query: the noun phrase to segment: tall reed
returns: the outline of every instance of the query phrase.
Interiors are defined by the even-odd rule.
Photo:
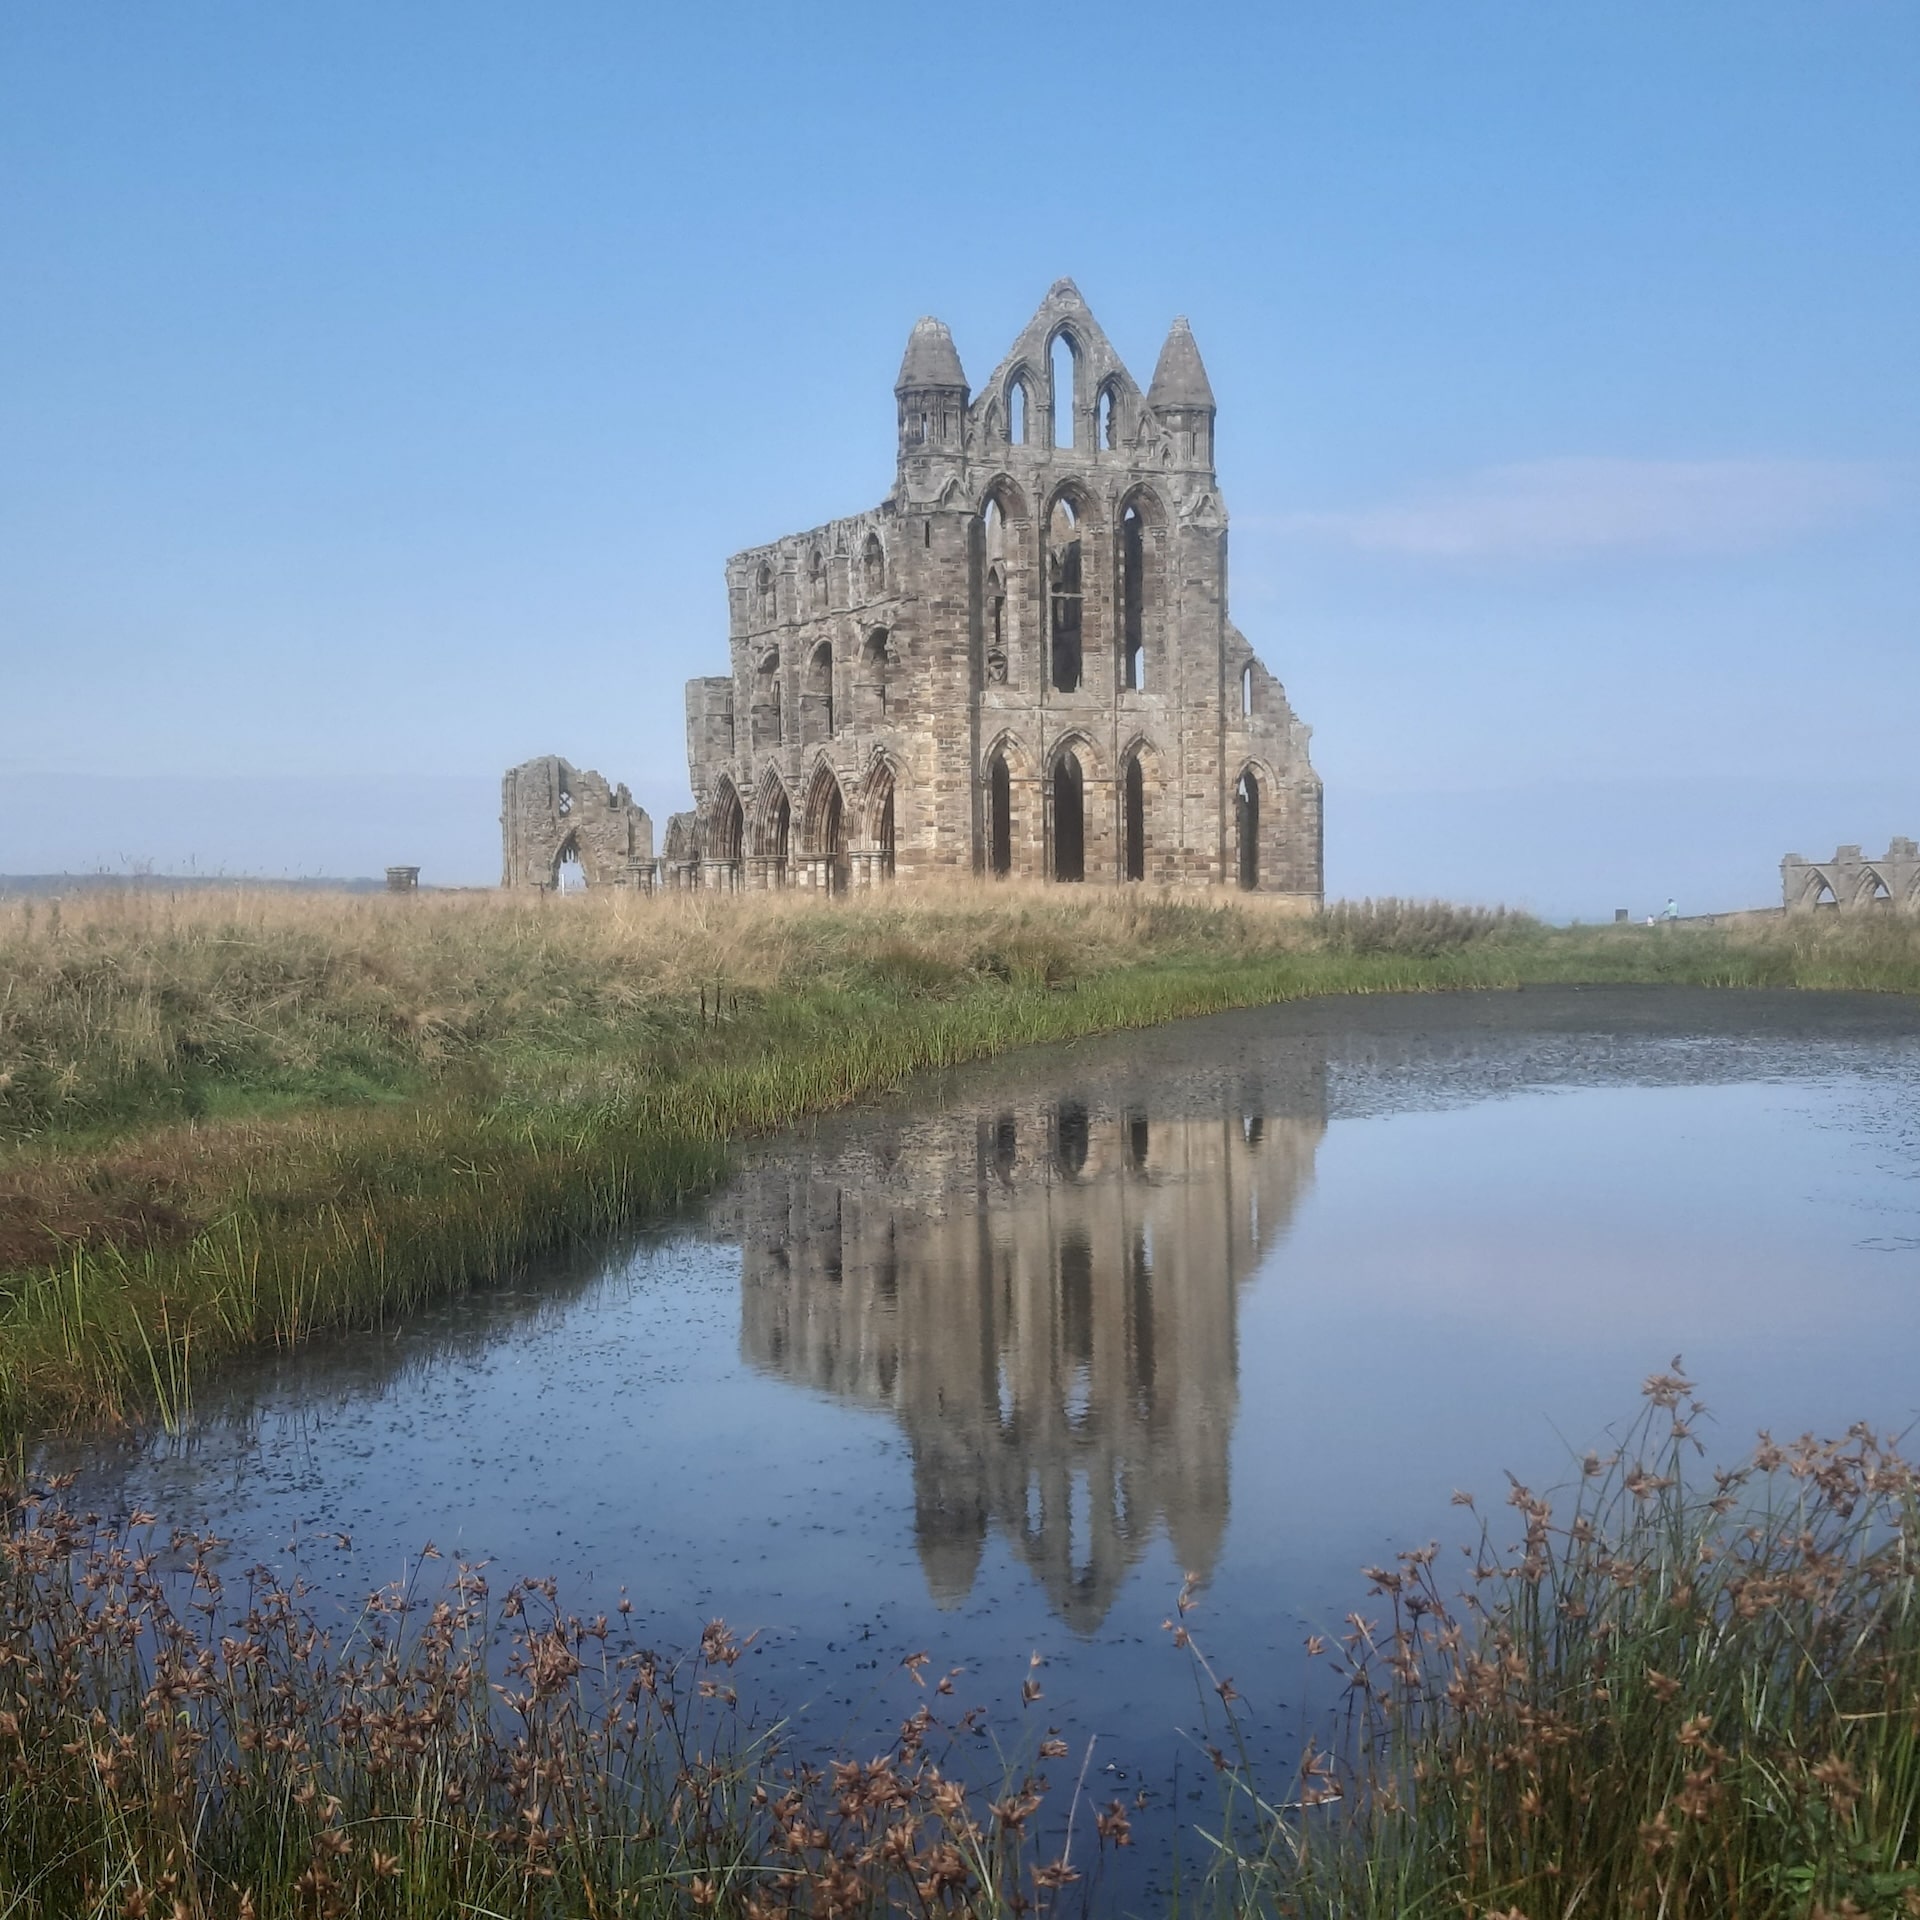
[[[624,1617],[567,1613],[551,1580],[521,1579],[496,1597],[482,1568],[373,1594],[358,1618],[330,1625],[300,1588],[258,1568],[230,1590],[208,1540],[159,1533],[147,1513],[114,1527],[73,1513],[49,1487],[15,1504],[0,1535],[0,1910],[11,1920],[257,1920],[363,1915],[422,1920],[475,1916],[846,1915],[888,1910],[1003,1915],[1048,1910],[1059,1890],[1084,1882],[1100,1851],[1128,1837],[1120,1809],[1088,1816],[1078,1869],[1037,1838],[1046,1781],[1034,1768],[1065,1753],[1057,1740],[1034,1740],[994,1796],[952,1777],[948,1754],[978,1715],[935,1716],[951,1679],[926,1687],[923,1655],[905,1664],[921,1691],[887,1754],[819,1768],[783,1752],[778,1725],[755,1731],[743,1717],[731,1678],[742,1644],[716,1621],[687,1656],[669,1660],[636,1641]]]
[[[1097,1910],[1106,1862],[1132,1839],[1129,1806],[1050,1791],[1045,1767],[1069,1756],[1056,1735],[1023,1734],[997,1780],[969,1779],[957,1743],[981,1725],[917,1654],[899,1678],[916,1702],[884,1756],[811,1761],[747,1720],[732,1686],[741,1645],[716,1621],[679,1661],[639,1644],[624,1618],[569,1614],[550,1580],[519,1580],[496,1598],[479,1567],[375,1594],[358,1617],[330,1627],[302,1588],[258,1569],[229,1588],[206,1540],[76,1515],[53,1485],[10,1504],[0,1534],[0,1908],[13,1920],[471,1914],[1007,1914]],[[1205,1665],[1191,1584],[1171,1625],[1218,1701],[1215,1804],[1190,1814],[1168,1909],[1292,1920],[1576,1920],[1576,1916],[1852,1920],[1920,1912],[1920,1478],[1889,1440],[1859,1425],[1839,1440],[1762,1441],[1736,1469],[1700,1472],[1692,1385],[1677,1369],[1649,1380],[1644,1418],[1557,1499],[1511,1486],[1517,1538],[1502,1548],[1489,1521],[1454,1576],[1433,1544],[1367,1572],[1373,1601],[1327,1649],[1347,1705],[1282,1793],[1268,1792],[1238,1739],[1236,1688]]]
[[[1433,1545],[1368,1572],[1375,1608],[1350,1615],[1345,1640],[1327,1651],[1346,1687],[1347,1717],[1283,1796],[1267,1794],[1227,1740],[1220,1755],[1227,1806],[1207,1880],[1218,1910],[1322,1917],[1463,1915],[1510,1920],[1586,1915],[1815,1920],[1920,1914],[1920,1478],[1889,1439],[1857,1425],[1841,1440],[1762,1441],[1743,1465],[1702,1475],[1695,1463],[1700,1405],[1676,1364],[1647,1382],[1648,1412],[1615,1451],[1586,1458],[1576,1487],[1556,1501],[1513,1483],[1520,1538],[1503,1552],[1486,1526],[1459,1593]]]

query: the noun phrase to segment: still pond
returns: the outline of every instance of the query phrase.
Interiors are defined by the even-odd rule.
[[[686,1645],[711,1615],[758,1636],[744,1672],[757,1712],[791,1712],[818,1742],[872,1750],[917,1697],[898,1663],[922,1648],[1017,1741],[1029,1672],[1044,1686],[1025,1721],[1059,1727],[1100,1788],[1192,1789],[1199,1689],[1162,1626],[1186,1571],[1201,1579],[1195,1634],[1244,1693],[1259,1745],[1289,1750],[1316,1704],[1303,1642],[1364,1602],[1360,1566],[1461,1528],[1454,1490],[1475,1489],[1499,1522],[1506,1470],[1546,1487],[1639,1410],[1640,1380],[1681,1353],[1710,1407],[1709,1454],[1732,1459],[1757,1429],[1905,1428],[1920,1407],[1920,1005],[1892,998],[1628,989],[1323,1000],[1030,1053],[926,1081],[743,1155],[730,1187],[679,1223],[389,1327],[237,1372],[202,1398],[188,1432],[60,1449],[45,1464],[79,1472],[86,1503],[216,1531],[234,1569],[295,1554],[326,1602],[419,1574],[422,1546],[510,1574],[551,1572],[580,1610],[610,1609],[623,1590],[659,1644]]]

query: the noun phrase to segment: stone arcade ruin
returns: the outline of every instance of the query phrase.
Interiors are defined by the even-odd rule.
[[[1877,858],[1865,857],[1859,844],[1840,846],[1831,860],[1809,861],[1797,854],[1788,854],[1781,862],[1783,905],[1789,913],[1819,909],[1862,911],[1878,908],[1920,912],[1920,845],[1910,838],[1894,837],[1885,856]]]
[[[1322,901],[1321,784],[1308,759],[1308,730],[1227,612],[1227,518],[1214,470],[1215,399],[1187,322],[1175,321],[1143,395],[1070,280],[1060,281],[976,395],[943,323],[924,318],[913,328],[895,387],[899,443],[895,486],[878,508],[735,555],[727,564],[731,673],[687,684],[689,772],[695,810],[671,819],[660,858],[588,856],[584,825],[604,812],[599,776],[572,775],[575,813],[560,814],[550,759],[508,775],[506,885],[550,885],[568,832],[592,881],[713,888],[806,886],[833,891],[940,872],[1255,888],[1315,909]]]

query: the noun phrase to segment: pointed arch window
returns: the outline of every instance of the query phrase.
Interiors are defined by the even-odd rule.
[[[826,611],[830,605],[829,578],[825,556],[818,548],[811,553],[809,573],[810,606],[815,613]]]
[[[779,656],[777,651],[768,651],[756,665],[752,700],[750,732],[752,744],[756,749],[782,745],[782,717]]]
[[[1110,383],[1102,388],[1098,406],[1098,450],[1103,451],[1114,451],[1119,444],[1118,406],[1116,388]]]
[[[777,616],[777,592],[774,574],[769,564],[761,563],[756,579],[756,608],[761,625],[768,626],[775,624]]]
[[[1084,774],[1077,755],[1069,748],[1061,753],[1055,763],[1052,779],[1053,879],[1063,882],[1079,882],[1085,878],[1085,821]]]
[[[1055,336],[1049,351],[1049,370],[1051,410],[1051,444],[1057,448],[1073,448],[1078,442],[1076,396],[1078,348],[1071,334],[1063,330]]]
[[[1239,886],[1244,890],[1257,890],[1260,884],[1260,853],[1259,844],[1261,801],[1259,783],[1251,767],[1242,772],[1236,789],[1235,806]]]
[[[995,753],[989,768],[989,868],[995,877],[1006,877],[1013,868],[1011,775],[1005,753]]]
[[[1025,375],[1016,375],[1008,385],[1008,436],[1010,444],[1023,445],[1029,441],[1031,424],[1031,399]]]
[[[769,877],[769,884],[778,885],[789,861],[791,832],[791,806],[785,789],[774,782],[770,791],[763,791],[757,852],[773,864],[773,872]]]
[[[1144,516],[1137,502],[1130,502],[1123,512],[1121,524],[1122,686],[1129,690],[1143,690],[1146,683],[1146,549]]]
[[[884,548],[877,533],[869,533],[864,547],[863,566],[866,593],[870,597],[882,596],[886,590],[886,562]]]
[[[874,878],[888,882],[894,877],[896,842],[896,784],[892,770],[884,765],[876,771],[868,798],[868,815],[874,861]]]
[[[855,723],[878,724],[885,722],[888,713],[889,637],[886,628],[875,628],[868,635],[861,649],[858,679],[855,688]]]
[[[830,894],[844,890],[846,879],[843,794],[837,779],[823,768],[809,794],[804,817],[805,844],[802,853],[813,862],[817,885]]]
[[[1012,678],[1007,585],[1007,526],[1005,510],[998,495],[990,495],[982,511],[982,547],[984,563],[982,619],[982,674],[988,685],[1006,684]]]
[[[1049,517],[1048,570],[1050,651],[1052,685],[1056,691],[1071,692],[1081,685],[1083,661],[1082,645],[1083,629],[1082,548],[1079,518],[1071,501],[1063,496],[1056,501]]]
[[[1240,713],[1243,718],[1252,717],[1254,706],[1254,676],[1252,663],[1248,662],[1243,666],[1240,676]]]
[[[821,643],[808,659],[804,689],[801,696],[802,744],[811,744],[830,739],[834,733],[833,650],[830,643]]]
[[[1123,877],[1128,881],[1143,881],[1146,873],[1146,835],[1145,776],[1140,753],[1136,752],[1127,757],[1123,779],[1122,803],[1123,829]]]
[[[716,806],[709,852],[710,860],[723,863],[737,862],[741,856],[743,832],[743,809],[737,793],[730,785],[723,785]]]

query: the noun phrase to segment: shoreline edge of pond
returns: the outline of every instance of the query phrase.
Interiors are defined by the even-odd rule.
[[[15,985],[0,1051],[0,1435],[19,1469],[36,1431],[190,1416],[195,1381],[251,1350],[292,1347],[312,1334],[373,1326],[461,1288],[496,1281],[554,1249],[669,1215],[723,1177],[730,1145],[894,1089],[910,1076],[1037,1046],[1305,998],[1576,985],[1680,985],[1920,992],[1920,919],[1776,920],[1726,927],[1550,929],[1518,915],[1383,901],[1307,919],[1235,904],[981,889],[853,902],[568,903],[564,908],[220,895],[92,900],[67,909],[0,908],[0,957]]]

